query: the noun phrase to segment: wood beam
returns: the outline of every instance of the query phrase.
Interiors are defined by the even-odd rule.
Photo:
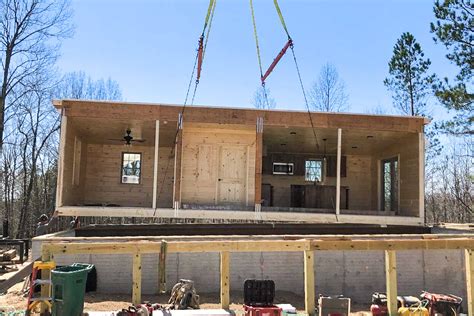
[[[263,154],[263,117],[258,117],[256,125],[256,145],[255,168],[255,211],[261,211],[262,197],[262,176]]]
[[[230,301],[230,256],[228,251],[221,251],[220,254],[220,301],[222,309],[229,309]]]
[[[142,275],[141,256],[140,252],[137,252],[133,254],[132,266],[132,304],[137,305],[142,303],[141,300],[141,295]]]
[[[177,137],[175,145],[175,151],[174,175],[173,198],[173,207],[176,209],[181,207],[181,191],[182,157],[182,152],[183,130],[183,117],[181,112],[178,118],[178,130]]]
[[[474,251],[471,247],[471,249],[466,249],[465,252],[465,258],[466,276],[467,298],[468,311],[468,315],[474,315]]]
[[[63,182],[64,176],[65,154],[66,139],[67,131],[67,125],[68,119],[65,113],[64,108],[61,112],[60,140],[58,158],[59,156],[58,167],[57,185],[56,196],[56,208],[63,206]]]
[[[314,273],[315,275],[314,268],[314,251],[306,250],[304,253],[304,275],[305,297],[305,310],[306,314],[311,315],[309,316],[315,315],[315,282]]]
[[[159,138],[160,130],[159,132],[160,125],[160,121],[156,119],[155,128],[155,134],[154,153],[154,157],[153,178],[153,185],[152,204],[152,208],[156,210],[157,204],[158,181],[159,163]]]
[[[397,287],[397,274],[396,253],[394,250],[385,250],[385,270],[386,282],[387,304],[388,312],[390,316],[398,316]]]
[[[56,108],[67,108],[67,115],[71,117],[79,117],[113,119],[127,119],[131,117],[137,120],[160,120],[175,121],[178,114],[182,109],[182,105],[148,104],[102,101],[63,100],[61,104],[57,104]],[[228,124],[241,124],[253,126],[258,116],[264,116],[266,126],[283,126],[306,127],[311,128],[307,112],[299,111],[280,111],[224,108],[220,107],[188,107],[186,111],[186,122],[194,122]],[[416,133],[422,132],[423,126],[426,122],[424,118],[420,117],[394,116],[386,116],[359,114],[327,113],[319,113],[313,117],[314,128],[328,128],[361,129],[375,131],[411,132]]]
[[[340,200],[341,180],[341,149],[342,133],[342,129],[338,127],[337,140],[337,159],[336,190],[336,215],[340,215]]]

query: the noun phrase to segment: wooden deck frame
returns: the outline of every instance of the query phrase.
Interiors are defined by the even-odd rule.
[[[391,225],[397,225],[418,226],[423,225],[423,221],[417,216],[402,216],[358,215],[348,214],[310,213],[288,212],[269,212],[265,211],[259,213],[258,219],[264,221],[283,221],[294,222],[303,221],[317,223],[349,223]],[[94,216],[117,217],[143,217],[172,218],[176,217],[175,211],[171,208],[162,208],[126,207],[64,206],[57,209],[60,216]],[[240,220],[255,219],[255,211],[246,211],[230,212],[224,209],[214,209],[210,210],[206,209],[186,209],[180,211],[179,216],[181,218],[233,219]]]
[[[425,235],[415,235],[403,238],[398,237],[383,239],[378,239],[367,236],[365,238],[359,237],[352,239],[348,238],[320,237],[286,240],[284,236],[273,236],[278,239],[258,240],[251,236],[239,236],[237,240],[227,239],[223,237],[219,240],[167,240],[167,252],[171,253],[186,252],[200,253],[213,252],[219,252],[221,260],[220,266],[221,282],[221,306],[226,309],[230,301],[229,277],[230,271],[230,252],[304,252],[305,304],[305,310],[308,315],[314,315],[315,295],[314,255],[319,251],[330,250],[349,250],[353,251],[368,250],[378,250],[385,251],[386,261],[385,269],[386,273],[386,286],[390,304],[396,301],[397,292],[396,279],[396,250],[425,250],[456,249],[465,250],[466,258],[466,284],[469,304],[468,305],[470,315],[474,315],[474,307],[472,303],[474,292],[473,276],[474,272],[474,234],[468,234],[464,235],[453,235],[433,236],[427,239]],[[54,260],[54,255],[59,254],[129,254],[133,256],[132,279],[132,304],[141,303],[141,255],[147,253],[160,253],[161,245],[164,241],[157,238],[141,237],[141,240],[132,240],[120,242],[69,242],[44,239],[42,246],[42,261]],[[389,315],[394,315],[394,307]]]

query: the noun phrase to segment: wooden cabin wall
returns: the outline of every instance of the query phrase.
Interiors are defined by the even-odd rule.
[[[141,146],[135,145],[128,149],[121,145],[88,144],[87,149],[87,163],[86,186],[84,204],[117,204],[121,206],[144,207],[152,207],[153,176],[154,150],[153,146]],[[159,147],[158,194],[158,207],[172,207],[173,166],[174,158],[170,157],[171,151],[170,147]],[[142,153],[142,171],[140,184],[122,184],[120,180],[121,174],[121,168],[122,152],[137,152]],[[165,176],[165,171],[168,166],[168,170]]]
[[[255,146],[256,138],[255,127],[234,127],[230,125],[208,124],[185,123],[183,131],[181,198],[182,203],[209,205],[224,204],[253,205],[255,193]]]
[[[399,156],[399,215],[410,216],[419,216],[419,195],[420,191],[419,182],[420,178],[419,168],[424,168],[424,166],[420,166],[419,159],[419,134],[413,133],[389,145],[385,148],[380,150],[374,158],[373,165],[377,167],[372,169],[372,183],[378,190],[372,203],[376,205],[380,208],[381,182],[381,160]]]
[[[371,195],[374,194],[371,181],[371,156],[366,156],[344,155],[346,160],[346,172],[345,176],[341,177],[341,187],[349,187],[349,201],[348,205],[350,210],[376,210],[376,208],[372,208],[372,200]],[[304,170],[304,160],[312,158],[322,158],[324,157],[312,154],[297,154],[285,153],[286,158],[280,158],[279,162],[291,162],[295,163],[295,175],[273,175],[271,167],[272,161],[271,155],[283,156],[280,154],[268,153],[264,160],[264,173],[262,183],[273,185],[273,206],[282,207],[291,207],[291,185],[311,185],[311,182],[305,181]],[[327,177],[326,163],[323,167],[323,181],[318,185],[336,186],[336,177]]]
[[[64,153],[64,159],[63,178],[61,179],[62,199],[59,203],[59,205],[78,205],[82,203],[84,195],[85,184],[86,152],[87,144],[85,143],[77,132],[72,121],[68,120],[66,127],[66,135]],[[79,179],[75,179],[75,177],[79,177]]]

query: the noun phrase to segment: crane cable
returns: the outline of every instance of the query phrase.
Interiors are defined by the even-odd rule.
[[[259,67],[261,83],[265,104],[268,108],[270,108],[267,91],[264,80],[262,80],[264,77],[262,64],[258,36],[256,22],[253,3],[253,0],[250,0],[250,4],[251,14],[253,26],[254,35],[256,46],[257,56]]]
[[[204,24],[203,30],[198,43],[198,47],[195,58],[189,82],[187,88],[187,90],[184,102],[180,112],[174,139],[174,145],[171,150],[161,183],[160,189],[155,200],[158,201],[163,192],[164,185],[170,165],[171,159],[175,154],[176,146],[178,142],[178,138],[179,132],[182,126],[182,121],[189,97],[194,76],[197,70],[199,73],[196,77],[191,101],[189,105],[192,106],[194,102],[200,77],[200,73],[205,54],[214,15],[217,0],[210,0]],[[156,214],[156,208],[153,215],[154,217]]]
[[[291,41],[290,47],[295,65],[301,89],[304,99],[308,115],[312,129],[315,141],[317,151],[320,148],[316,132],[308,100],[304,86],[299,66],[297,60],[292,40],[285,22],[284,18],[277,0],[274,0],[274,5],[277,12],[279,16],[280,21],[286,34],[287,34],[289,41]]]

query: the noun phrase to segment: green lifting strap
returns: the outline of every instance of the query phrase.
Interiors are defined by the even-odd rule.
[[[257,29],[255,17],[253,4],[253,0],[250,0],[250,5],[252,21],[253,23],[254,35],[256,46],[257,55],[258,59],[259,67],[261,78],[263,77],[263,69],[262,65],[261,58],[259,43]]]
[[[289,39],[291,39],[291,37],[288,30],[283,16],[279,5],[278,2],[278,0],[274,0],[274,5],[276,10],[278,14],[282,25]]]

